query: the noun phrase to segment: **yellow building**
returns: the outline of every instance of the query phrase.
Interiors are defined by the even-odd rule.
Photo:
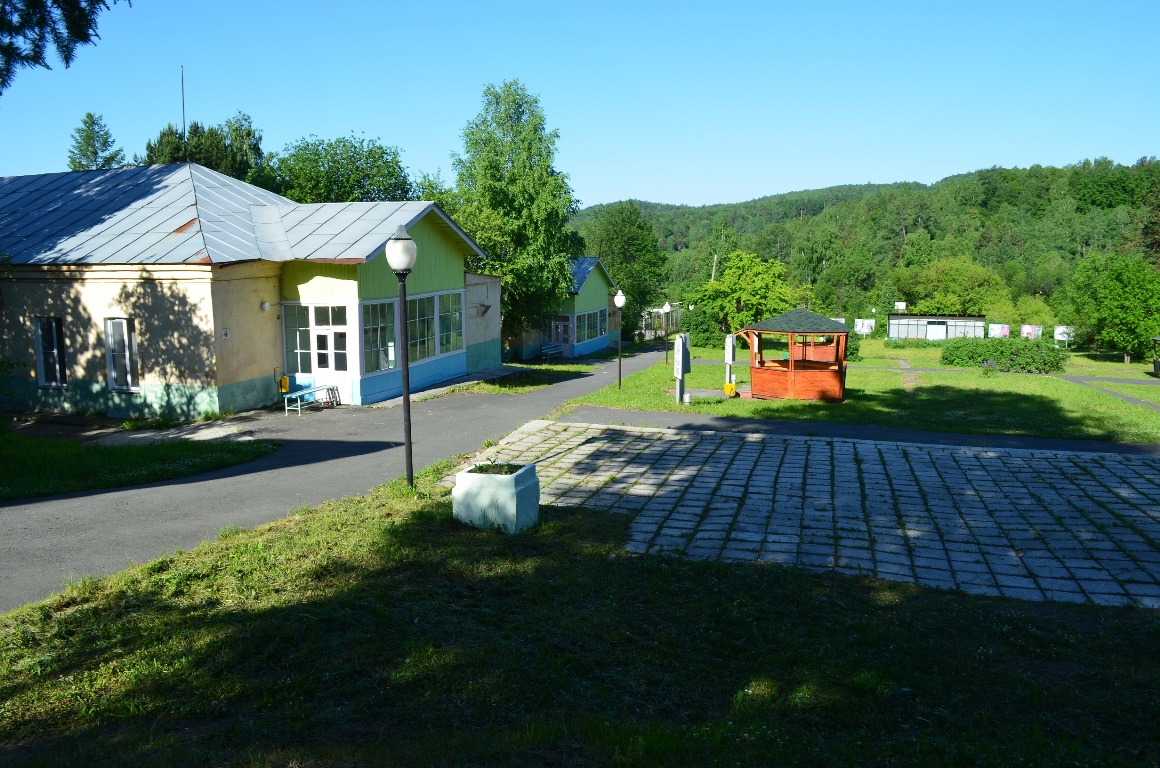
[[[401,377],[395,352],[402,340],[397,282],[384,257],[384,244],[401,224],[418,245],[418,261],[407,282],[411,386],[420,387],[500,364],[498,278],[466,274],[465,259],[483,252],[437,204],[426,202],[300,204],[194,164],[0,178],[0,358],[6,399],[13,407],[68,412],[98,412],[120,417],[167,416],[182,418],[266,406],[278,400],[277,377],[289,375],[292,388],[322,385],[336,386],[344,403],[372,403],[401,393]]]

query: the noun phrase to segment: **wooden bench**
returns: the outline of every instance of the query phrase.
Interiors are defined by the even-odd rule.
[[[308,396],[314,395],[306,403],[317,403],[324,407],[332,407],[340,405],[340,395],[337,385],[322,385],[289,392],[283,394],[286,415],[288,415],[291,401],[294,401],[297,412],[300,416],[304,399]]]
[[[563,352],[561,345],[554,344],[543,344],[541,347],[541,354],[544,359],[550,361],[553,356],[560,357],[562,360]]]

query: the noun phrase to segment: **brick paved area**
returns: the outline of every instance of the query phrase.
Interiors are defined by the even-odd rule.
[[[641,553],[682,553],[690,557],[742,562],[757,561],[852,573],[989,595],[1160,608],[1160,458],[1127,455],[945,446],[857,440],[669,430],[536,421],[526,425],[484,454],[501,461],[535,461],[541,484],[541,503],[577,506],[633,515],[627,549]]]

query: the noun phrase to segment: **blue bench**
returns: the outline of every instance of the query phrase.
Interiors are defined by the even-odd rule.
[[[286,415],[288,415],[292,400],[299,415],[305,398],[306,404],[317,403],[324,407],[333,407],[341,404],[338,387],[334,385],[321,385],[297,390],[283,394]]]
[[[551,344],[543,344],[541,347],[541,354],[544,359],[550,361],[554,356],[562,358],[563,351],[561,345],[549,343]]]

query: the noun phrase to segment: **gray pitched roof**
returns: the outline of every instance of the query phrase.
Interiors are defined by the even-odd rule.
[[[844,324],[804,309],[796,309],[745,327],[741,330],[751,330],[786,333],[845,334],[850,333],[850,328]]]
[[[615,288],[616,284],[599,258],[593,257],[577,257],[569,260],[573,279],[573,286],[571,292],[574,294],[578,294],[594,268],[599,265],[601,271],[603,271],[611,286]]]
[[[374,257],[400,224],[407,228],[433,211],[442,225],[461,237],[482,257],[479,247],[433,202],[336,203],[300,205],[283,197],[195,164],[171,165],[0,178],[0,254],[7,254],[14,264],[90,264],[225,263],[253,260],[285,261],[294,259],[359,261]]]

